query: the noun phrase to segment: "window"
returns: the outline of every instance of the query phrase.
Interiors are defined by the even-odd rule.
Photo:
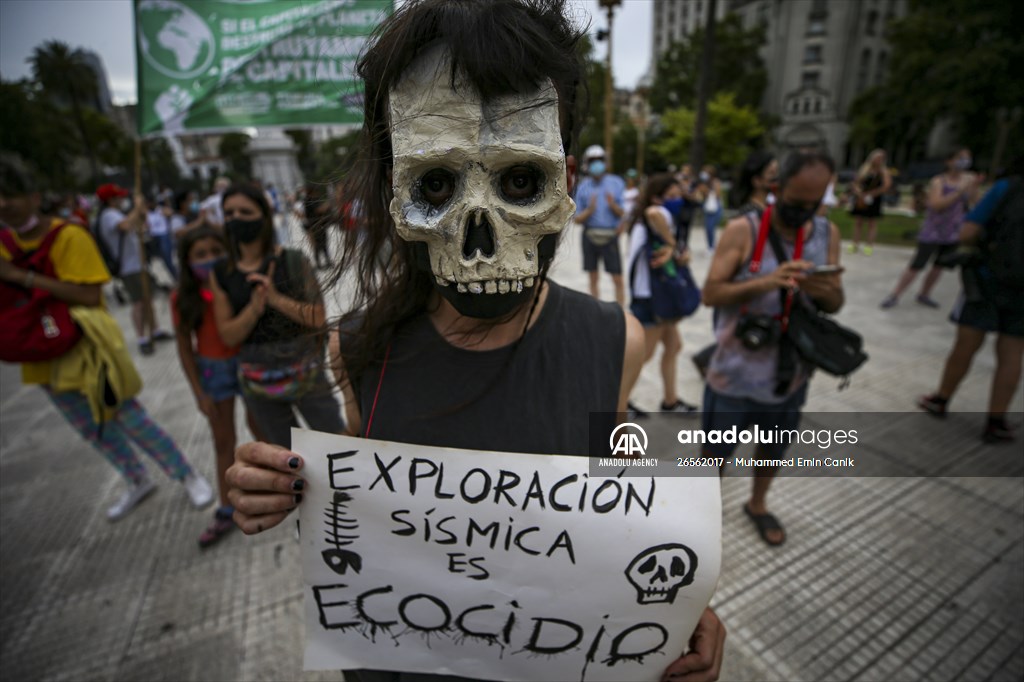
[[[803,101],[803,113],[807,115],[810,111],[810,100],[805,98]]]
[[[858,93],[863,90],[864,90],[867,85],[868,71],[870,66],[871,56],[871,51],[865,48],[862,52],[857,75],[856,90]]]
[[[814,113],[816,114],[820,114],[822,110],[822,102],[820,98],[814,100]]]
[[[880,85],[885,77],[887,65],[887,53],[883,51],[879,55],[877,59],[874,83],[876,85]]]
[[[804,72],[802,75],[801,87],[806,89],[809,88],[815,88],[819,86],[820,74],[816,72]]]
[[[803,60],[805,64],[817,64],[822,62],[822,45],[812,45],[805,47],[804,60]]]
[[[878,17],[878,13],[873,10],[868,13],[866,18],[865,33],[869,36],[874,36],[876,32]]]
[[[813,0],[810,12],[810,17],[823,17],[827,16],[828,12],[827,4],[826,0]]]
[[[807,35],[825,35],[825,20],[822,18],[810,18],[808,21]]]

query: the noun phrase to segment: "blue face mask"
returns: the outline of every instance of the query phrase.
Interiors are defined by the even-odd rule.
[[[190,203],[189,207],[191,212],[194,213],[198,213],[200,209],[200,202],[196,201],[194,201]]]
[[[224,257],[220,257],[209,260],[190,264],[190,270],[197,279],[203,282],[206,282],[216,265],[220,262],[224,260]]]
[[[684,203],[684,198],[678,198],[670,199],[663,202],[663,206],[671,215],[675,216],[681,209]]]
[[[605,173],[606,169],[605,162],[598,160],[590,163],[589,168],[589,174],[595,177],[601,176]]]

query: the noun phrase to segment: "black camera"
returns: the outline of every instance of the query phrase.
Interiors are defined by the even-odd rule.
[[[773,316],[758,314],[744,314],[738,320],[735,331],[735,336],[740,339],[743,346],[749,350],[756,351],[777,343],[781,335],[781,322]]]

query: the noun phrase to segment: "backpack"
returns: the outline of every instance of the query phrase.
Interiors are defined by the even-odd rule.
[[[27,287],[0,281],[0,360],[8,362],[35,362],[55,359],[67,353],[81,339],[81,331],[71,318],[68,304],[43,289]],[[55,278],[55,270],[49,254],[57,236],[68,224],[63,222],[49,231],[36,250],[25,252],[19,247],[9,230],[0,230],[0,240],[11,256],[11,262],[17,267]]]
[[[113,253],[103,236],[101,230],[101,218],[103,213],[108,208],[103,208],[98,213],[95,220],[91,226],[90,231],[96,243],[104,263],[112,277],[116,278],[120,277],[121,271],[121,263],[126,235],[125,231],[119,229],[117,253]]]
[[[1018,176],[1009,180],[1009,185],[985,227],[983,250],[986,254],[986,261],[996,280],[1001,284],[1014,289],[1024,289],[1024,179]]]

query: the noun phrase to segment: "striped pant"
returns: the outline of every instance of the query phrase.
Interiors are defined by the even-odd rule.
[[[44,385],[45,391],[60,412],[77,432],[97,450],[130,482],[137,483],[145,478],[146,470],[128,442],[132,441],[152,458],[170,478],[180,481],[191,471],[191,467],[168,434],[151,419],[143,407],[134,398],[125,401],[110,420],[103,425],[102,439],[85,396],[77,392],[56,392]]]

